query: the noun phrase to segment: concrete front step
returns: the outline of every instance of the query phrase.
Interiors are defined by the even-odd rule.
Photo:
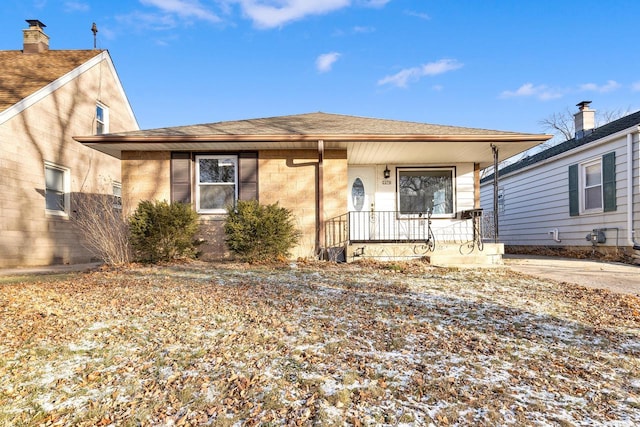
[[[504,244],[485,243],[481,252],[477,247],[466,244],[450,243],[437,243],[435,250],[429,251],[422,243],[354,243],[346,246],[346,261],[351,262],[364,259],[371,259],[381,261],[404,261],[425,258],[433,265],[442,266],[475,265],[503,265],[502,258],[504,251]]]

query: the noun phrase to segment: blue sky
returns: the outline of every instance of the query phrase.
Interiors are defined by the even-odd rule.
[[[25,19],[38,19],[47,25],[51,49],[89,49],[93,47],[92,22],[98,24],[98,48],[108,49],[142,129],[320,111],[333,113],[522,132],[543,133],[539,121],[558,111],[577,111],[575,104],[583,100],[593,100],[591,107],[599,111],[640,110],[640,61],[637,49],[640,2],[633,0],[545,0],[527,1],[503,0],[198,0],[3,0],[0,6],[0,50],[21,49]]]

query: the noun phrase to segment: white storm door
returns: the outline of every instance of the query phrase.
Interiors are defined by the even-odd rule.
[[[350,240],[370,240],[375,238],[375,216],[373,212],[375,209],[375,167],[371,166],[359,166],[355,167],[349,167],[348,174],[349,181],[347,199],[348,197],[349,223],[349,228]]]

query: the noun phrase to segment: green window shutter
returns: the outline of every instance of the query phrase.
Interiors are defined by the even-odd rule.
[[[239,154],[239,200],[258,200],[258,152],[243,152]]]
[[[579,180],[578,165],[569,165],[569,212],[570,216],[578,216],[580,211],[579,206]]]
[[[190,153],[178,152],[171,153],[171,165],[170,169],[171,181],[171,201],[176,202],[191,203],[191,157]]]
[[[602,160],[603,182],[603,191],[604,211],[607,212],[615,211],[617,207],[616,204],[616,179],[615,156],[615,152],[604,154]]]

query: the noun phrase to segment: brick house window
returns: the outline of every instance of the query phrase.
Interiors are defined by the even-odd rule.
[[[199,213],[226,213],[227,206],[234,206],[238,196],[238,157],[229,155],[200,155],[195,158],[196,168],[196,211]]]
[[[70,202],[69,191],[70,193],[70,173],[69,169],[49,162],[45,162],[45,208],[47,214],[62,216],[67,216],[69,212]]]
[[[109,132],[109,112],[108,107],[102,104],[98,103],[96,106],[96,134],[100,135],[105,134]]]
[[[122,210],[122,186],[120,182],[115,182],[115,180],[112,184],[113,204],[114,209]]]

